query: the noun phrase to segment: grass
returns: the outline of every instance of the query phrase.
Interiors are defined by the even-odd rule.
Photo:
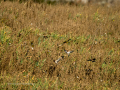
[[[60,90],[64,89],[77,90],[75,89],[86,90],[96,89],[99,90],[119,90],[120,85],[120,81],[119,77],[120,73],[120,29],[119,25],[120,21],[120,16],[119,6],[114,6],[113,8],[109,8],[101,6],[92,5],[86,6],[78,6],[62,5],[56,4],[58,5],[52,5],[32,3],[30,6],[28,2],[22,3],[14,2],[14,3],[7,1],[0,3],[0,89],[32,89],[34,90],[39,89],[45,90],[56,89]],[[63,50],[73,50],[69,57]],[[55,60],[64,55],[64,58],[57,63],[56,65]]]

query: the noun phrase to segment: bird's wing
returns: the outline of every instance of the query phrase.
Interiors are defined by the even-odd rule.
[[[75,51],[70,51],[70,53],[71,53]]]
[[[67,51],[65,49],[64,51],[67,53]]]
[[[61,57],[54,62],[57,63],[61,60],[61,59]]]

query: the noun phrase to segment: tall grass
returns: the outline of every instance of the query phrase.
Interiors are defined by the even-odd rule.
[[[120,17],[119,6],[113,7],[114,8],[109,8],[101,6],[92,5],[86,6],[76,6],[62,5],[56,4],[58,5],[52,5],[32,3],[28,6],[26,3],[10,2],[1,2],[0,5],[0,66],[0,89],[38,89],[43,90],[48,89],[46,90],[53,89],[68,89],[72,90],[76,89],[85,90],[98,89],[102,90],[106,89],[115,90],[120,90],[120,82],[119,78],[120,72],[120,60],[119,62],[120,56],[120,33],[119,29]],[[69,57],[64,50],[74,51],[72,54],[71,52]],[[64,57],[56,64],[54,61],[62,57]]]

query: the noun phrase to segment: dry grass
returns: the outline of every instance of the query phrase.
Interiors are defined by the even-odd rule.
[[[120,24],[119,26],[120,20],[120,9],[119,11],[120,5],[113,8],[107,8],[107,7],[91,5],[87,6],[82,6],[56,5],[51,5],[31,3],[29,2],[18,4],[20,3],[14,2],[15,3],[9,2],[2,2],[0,5],[0,89],[17,89],[26,90],[30,89],[37,90],[35,89],[42,90],[49,89],[64,90],[68,89],[73,90],[73,89],[80,90],[120,90]],[[73,50],[75,51],[68,57],[64,51],[64,49]],[[65,57],[56,64],[54,61],[58,59],[61,55]]]

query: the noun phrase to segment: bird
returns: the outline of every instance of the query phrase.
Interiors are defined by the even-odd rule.
[[[89,61],[95,62],[97,60],[95,58],[87,60],[88,61]]]
[[[65,57],[63,56],[62,56],[56,60],[55,62],[57,65],[59,61]]]
[[[64,50],[68,55],[69,57],[70,53],[75,52],[73,51],[68,51],[64,49]]]

